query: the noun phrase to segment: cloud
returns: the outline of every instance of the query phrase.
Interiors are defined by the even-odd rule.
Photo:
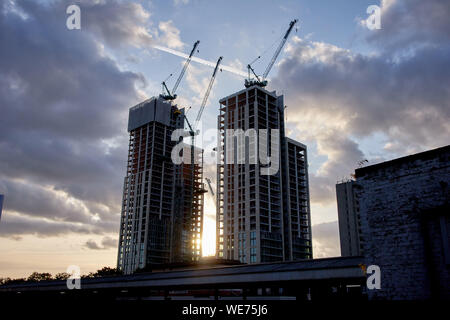
[[[428,45],[432,45],[448,43],[450,39],[450,22],[448,16],[450,9],[450,2],[439,0],[430,0],[426,1],[416,0],[403,1],[395,0],[383,0],[382,4],[381,19],[381,29],[374,32],[370,32],[367,38],[370,43],[378,46],[385,51],[401,51],[408,50],[412,47],[422,47]]]
[[[67,235],[72,234],[103,234],[105,229],[110,230],[114,227],[110,225],[107,229],[103,226],[98,226],[94,223],[90,225],[86,224],[55,221],[42,218],[34,218],[11,212],[6,213],[8,214],[3,213],[0,225],[0,237],[9,238],[16,240],[20,240],[23,235],[34,235],[42,238]]]
[[[116,248],[118,244],[118,239],[110,237],[104,237],[102,240],[102,244],[104,248]]]
[[[111,47],[133,46],[141,48],[145,48],[159,40],[152,35],[150,19],[151,14],[139,3],[118,1],[114,0],[93,2],[89,0],[84,0],[80,5],[82,16],[82,30],[86,29],[87,31],[91,32],[104,43]],[[65,6],[64,2],[60,5]]]
[[[318,153],[327,155],[328,159],[318,170],[316,173],[309,174],[310,178],[310,189],[311,201],[323,204],[328,204],[335,201],[335,185],[337,181],[349,177],[354,170],[358,162],[364,159],[364,155],[356,142],[342,134],[337,129],[330,129],[319,133],[314,137],[317,144]]]
[[[184,5],[188,4],[189,2],[189,0],[175,0],[173,1],[175,6]]]
[[[378,52],[365,56],[328,43],[309,41],[294,37],[286,47],[286,57],[280,61],[278,73],[270,83],[275,88],[283,88],[288,106],[289,120],[299,140],[316,145],[318,154],[327,158],[317,172],[311,174],[311,201],[323,204],[334,200],[334,183],[354,170],[360,160],[370,157],[362,152],[358,141],[378,133],[386,137],[385,151],[396,152],[396,157],[448,144],[450,133],[450,91],[445,84],[450,83],[450,48],[445,31],[450,27],[450,21],[439,12],[449,5],[437,0],[421,2],[422,11],[412,6],[411,2],[383,1],[382,32],[378,30],[368,34],[367,40]],[[401,46],[395,46],[397,37],[401,39]],[[420,22],[412,25],[411,18]]]
[[[169,20],[170,21],[160,22],[159,25],[159,30],[163,33],[162,42],[163,44],[172,49],[181,49],[183,48],[185,44],[181,41],[180,36],[180,31],[173,25],[173,21]]]
[[[101,246],[97,244],[98,243],[91,239],[87,241],[86,242],[84,245],[86,248],[93,250],[104,250],[112,248],[116,248],[118,244],[118,240],[110,237],[104,237],[101,242]]]
[[[199,66],[191,65],[188,69],[185,76],[186,78],[185,80],[188,85],[189,89],[196,95],[190,98],[190,99],[193,106],[200,106],[204,96],[207,87],[210,81],[211,73],[211,69],[207,68],[203,66]],[[194,107],[195,116],[198,111],[198,107]]]
[[[110,45],[129,45],[144,40],[136,38],[139,24],[147,17],[140,7],[117,1],[81,3],[84,20],[81,31],[68,31],[65,26],[65,7],[68,2],[63,1],[41,4],[27,0],[14,1],[14,11],[9,2],[2,2],[0,10],[0,101],[2,112],[0,119],[0,188],[6,199],[1,225],[1,235],[12,237],[23,234],[33,234],[41,236],[52,236],[69,233],[91,233],[100,234],[118,230],[123,177],[125,173],[127,140],[126,125],[128,108],[142,99],[140,88],[147,83],[141,74],[121,70],[113,58],[105,54],[103,43]],[[90,5],[89,10],[83,5]]]
[[[99,250],[104,249],[100,247],[96,242],[92,240],[88,240],[87,242],[86,240],[85,247],[92,250]]]
[[[47,187],[39,185],[35,185],[28,182],[10,180],[0,181],[0,193],[7,195],[8,204],[7,211],[19,212],[26,215],[34,217],[41,217],[53,220],[87,223],[91,221],[90,213],[83,202],[69,197],[67,193],[55,190],[53,187]]]
[[[314,258],[318,258],[333,257],[340,256],[340,244],[339,237],[338,224],[337,220],[332,222],[323,223],[312,226],[313,246],[313,254]]]

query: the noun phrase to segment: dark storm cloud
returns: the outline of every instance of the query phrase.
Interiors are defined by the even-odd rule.
[[[283,87],[287,92],[288,103],[300,112],[310,112],[334,114],[336,121],[343,123],[348,133],[364,136],[376,131],[396,135],[395,129],[402,128],[399,138],[413,138],[414,143],[431,144],[440,133],[447,132],[447,120],[450,115],[449,101],[450,91],[444,84],[450,82],[450,45],[439,48],[426,48],[415,51],[414,55],[395,62],[387,56],[370,57],[351,53],[333,46],[319,43],[310,43],[300,40],[293,45],[288,57],[280,65],[279,75],[273,82],[275,87]],[[420,124],[425,125],[417,131]]]
[[[99,250],[103,249],[103,248],[99,246],[96,242],[92,240],[88,240],[87,242],[86,240],[85,247],[92,250]]]
[[[107,236],[103,238],[101,242],[101,245],[97,244],[98,243],[93,240],[87,240],[84,246],[89,249],[94,250],[104,250],[108,249],[115,248],[118,246],[118,240]]]
[[[7,207],[8,211],[19,212],[26,215],[37,217],[41,217],[53,220],[87,223],[91,221],[88,210],[81,202],[75,203],[68,202],[64,194],[59,194],[50,189],[28,183],[6,180],[0,182],[0,187],[3,192],[8,195],[7,200],[8,200]]]
[[[450,81],[450,21],[447,17],[449,2],[434,0],[430,1],[385,1],[382,13],[382,30],[367,31],[369,43],[374,44],[377,54],[365,55],[351,52],[330,44],[293,39],[287,49],[287,56],[281,61],[278,74],[271,82],[274,87],[284,89],[290,110],[290,121],[295,122],[302,136],[308,141],[317,143],[318,152],[328,158],[317,174],[311,176],[312,200],[318,202],[334,201],[334,185],[338,179],[348,176],[365,156],[359,149],[358,139],[382,132],[389,140],[384,149],[398,152],[398,156],[420,151],[448,144],[450,136],[450,91],[448,85]]]
[[[407,47],[416,46],[421,46],[431,44],[448,43],[450,40],[450,24],[449,20],[450,6],[450,2],[446,0],[410,0],[406,1],[394,0],[386,0],[384,4],[381,17],[382,29],[369,33],[368,40],[373,43],[383,47],[386,50],[403,50]]]
[[[66,9],[68,1],[58,1],[43,5],[32,1],[19,0],[13,5],[9,2],[3,2],[0,6],[0,104],[1,108],[0,127],[0,192],[5,194],[5,210],[1,224],[1,236],[20,234],[57,235],[68,232],[83,233],[100,233],[117,229],[123,176],[125,171],[126,137],[126,119],[128,108],[140,100],[140,94],[136,88],[146,82],[142,75],[120,70],[115,61],[104,54],[100,40],[130,43],[136,40],[126,38],[131,37],[139,22],[140,8],[115,1],[97,3],[105,10],[95,9],[93,4],[85,22],[86,28],[69,32],[66,27]],[[116,18],[117,25],[106,19],[105,13]],[[31,216],[46,219],[32,219]]]
[[[110,237],[107,236],[102,239],[102,244],[104,248],[113,248],[117,247],[118,243],[118,239],[117,239]]]
[[[4,214],[0,224],[0,237],[10,238],[19,240],[21,236],[30,235],[34,235],[40,237],[45,237],[58,236],[72,234],[102,234],[108,231],[117,231],[117,223],[114,225],[102,223],[81,224],[65,222],[51,221],[46,219],[26,217],[22,215]]]

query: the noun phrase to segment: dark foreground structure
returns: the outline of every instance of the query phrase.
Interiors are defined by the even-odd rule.
[[[360,208],[362,241],[366,265],[379,265],[381,272],[381,289],[369,291],[369,299],[398,300],[450,299],[450,145],[432,150],[361,168],[356,170],[356,184],[359,189],[356,193]]]
[[[66,281],[50,281],[0,286],[0,297],[1,301],[22,299],[27,300],[45,299],[49,298],[68,299],[146,300],[171,299],[213,299],[217,300],[234,299],[291,299],[306,301],[327,300],[335,298],[344,299],[364,299],[366,277],[361,266],[363,257],[349,257],[345,258],[332,258],[276,263],[242,265],[208,268],[192,268],[184,270],[156,272],[104,278],[81,279],[81,289],[68,290]]]
[[[284,97],[257,85],[247,87],[220,100],[220,112],[218,118],[218,127],[220,135],[218,150],[221,158],[217,168],[216,231],[216,253],[218,258],[235,259],[245,263],[260,263],[312,259],[313,255],[311,228],[307,146],[285,136],[284,105]],[[265,149],[257,146],[262,142],[270,152],[271,162],[265,165],[260,151]],[[235,141],[241,144],[235,148]],[[267,131],[267,137],[261,133]],[[278,129],[279,137],[275,134]]]
[[[149,265],[197,261],[201,256],[201,240],[202,235],[204,190],[203,185],[202,160],[203,154],[201,150],[195,151],[195,164],[175,164],[171,157],[173,148],[179,141],[172,141],[172,134],[175,130],[184,128],[184,110],[169,101],[153,97],[131,108],[129,112],[128,130],[130,135],[126,176],[124,183],[119,242],[117,267],[126,274],[130,274]]]

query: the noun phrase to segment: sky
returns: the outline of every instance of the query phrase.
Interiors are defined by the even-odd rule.
[[[284,95],[288,136],[306,144],[308,148],[314,258],[340,256],[335,193],[336,182],[348,179],[361,160],[366,159],[371,164],[446,145],[450,139],[450,18],[450,1],[439,0],[259,1],[176,0],[172,1],[67,0],[5,0],[0,3],[0,194],[6,195],[0,225],[0,277],[23,277],[35,272],[64,272],[69,265],[80,265],[82,274],[116,264],[120,209],[128,146],[127,120],[129,107],[161,92],[161,82],[173,73],[167,84],[172,87],[184,61],[182,57],[167,51],[189,53],[195,41],[200,40],[198,58],[214,63],[222,55],[223,65],[245,73],[247,64],[261,54],[261,59],[253,65],[258,74],[263,72],[291,20],[297,18],[299,22],[270,73],[268,89]],[[211,66],[193,61],[180,85],[177,102],[181,106],[192,107],[187,116],[194,120],[213,70]],[[223,69],[218,75],[203,115],[202,129],[216,128],[219,99],[243,88],[244,76]],[[213,197],[208,192],[206,200],[203,247],[205,255],[214,254],[215,234],[215,205]],[[381,9],[381,30],[370,30],[364,25],[368,5],[379,5]],[[71,3],[81,7],[81,30],[68,30],[66,9]],[[215,183],[214,166],[206,166],[206,175]]]

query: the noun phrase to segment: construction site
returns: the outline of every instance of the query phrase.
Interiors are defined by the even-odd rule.
[[[220,100],[218,126],[220,138],[216,149],[219,161],[217,168],[217,194],[215,195],[209,178],[203,179],[203,149],[196,147],[195,140],[199,133],[197,129],[223,58],[218,59],[193,125],[186,116],[187,110],[175,103],[178,88],[198,48],[200,41],[195,42],[172,89],[166,83],[172,75],[162,82],[162,93],[131,108],[129,112],[128,132],[130,136],[126,177],[124,183],[120,234],[117,267],[126,274],[154,268],[159,265],[191,263],[198,261],[202,256],[202,244],[205,180],[212,195],[216,197],[217,222],[216,258],[245,263],[277,262],[312,258],[307,166],[305,146],[284,136],[284,98],[264,89],[268,83],[267,77],[297,21],[292,20],[263,75],[259,76],[251,65],[262,57],[259,56],[247,65],[248,77],[245,81],[245,89]],[[236,151],[225,143],[225,133],[231,129],[251,130],[274,129],[281,131],[279,140],[275,142],[278,152],[272,155],[281,164],[281,170],[270,176],[260,176],[258,171],[266,165],[254,161],[250,164],[227,164],[224,154]],[[172,150],[177,143],[183,145],[179,151],[184,161],[176,164],[171,159]],[[185,131],[178,141],[171,141],[172,133],[180,129]],[[245,148],[245,142],[237,148]],[[270,132],[266,142],[270,140]]]
[[[192,126],[185,114],[185,109],[173,103],[177,96],[176,91],[184,75],[199,44],[198,40],[193,47],[172,90],[167,89],[166,81],[162,81],[163,93],[156,97],[151,98],[129,109],[128,131],[130,136],[128,149],[127,172],[124,182],[117,267],[126,274],[141,270],[150,269],[158,265],[197,262],[202,255],[201,241],[202,237],[205,184],[203,180],[203,150],[195,146],[196,128],[199,122],[217,73],[222,57],[219,58],[195,122]],[[173,149],[178,143],[182,144],[181,155],[184,160],[181,164],[175,164],[171,157]],[[172,135],[176,129],[185,129],[185,121],[189,129],[179,141],[172,141]],[[183,138],[191,138],[190,143],[185,143]]]
[[[417,307],[429,313],[450,302],[450,120],[450,33],[450,0],[311,1],[100,0],[0,0],[0,303],[19,315],[27,311],[58,315],[80,311],[84,316],[107,311],[133,318],[133,312],[169,319],[288,319],[302,316],[341,312],[345,318],[366,316],[377,311],[386,315],[392,305],[411,312]]]

